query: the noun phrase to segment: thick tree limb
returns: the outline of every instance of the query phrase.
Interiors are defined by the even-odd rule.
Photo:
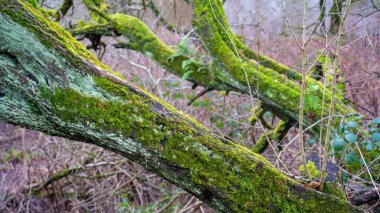
[[[281,74],[284,74],[280,68],[273,70],[276,66],[281,67],[281,65],[273,61],[266,67],[252,63],[249,59],[253,57],[246,57],[248,51],[232,32],[228,26],[221,1],[217,0],[195,0],[195,20],[197,27],[197,31],[209,52],[211,56],[216,62],[220,70],[224,70],[230,74],[233,78],[224,80],[234,85],[245,85],[249,84],[252,88],[252,93],[263,101],[264,104],[271,108],[271,110],[281,117],[285,114],[289,117],[297,120],[299,107],[300,93],[300,86],[295,82],[289,80]],[[328,90],[325,95],[325,103],[322,103],[322,92],[312,94],[313,98],[305,100],[305,105],[306,113],[312,111],[316,116],[311,120],[318,120],[321,115],[321,108],[327,106],[327,100],[330,100],[331,95]],[[337,113],[346,114],[355,111],[340,102],[335,105]],[[318,86],[323,92],[323,85],[313,79],[308,78],[306,83]],[[282,120],[287,121],[287,119]]]
[[[187,79],[194,83],[217,90],[236,91],[241,93],[250,94],[250,89],[254,96],[259,98],[270,110],[287,123],[293,123],[298,120],[300,92],[300,87],[297,82],[300,78],[300,74],[264,55],[259,54],[248,48],[233,34],[228,25],[221,2],[217,0],[200,0],[195,2],[195,24],[197,25],[198,33],[213,59],[213,64],[204,64],[193,61],[192,65],[194,70]],[[182,76],[188,71],[182,68],[182,63],[191,59],[185,56],[176,55],[176,51],[165,44],[142,22],[138,19],[124,14],[114,14],[110,15],[94,6],[87,6],[93,13],[97,13],[110,24],[114,27],[114,31],[129,39],[129,43],[119,44],[117,46],[131,49],[142,53],[150,57],[166,69],[179,76]],[[331,97],[331,92],[326,90],[324,103],[322,103],[323,84],[309,77],[306,84],[318,86],[318,91],[313,94],[308,94],[305,100],[305,113],[315,115],[311,118],[305,118],[304,123],[316,122],[322,117],[321,112],[322,107],[328,108],[328,103]],[[356,113],[353,109],[341,102],[337,101],[335,108],[337,113],[341,114]],[[251,59],[259,61],[259,65],[253,63]],[[343,100],[339,95],[336,100]],[[316,129],[315,135],[320,134]]]
[[[192,119],[178,112],[171,106],[143,91],[131,85],[102,64],[57,24],[50,21],[38,10],[24,0],[0,0],[0,89],[1,93],[0,104],[0,119],[50,134],[91,143],[116,152],[140,164],[180,187],[195,195],[203,201],[221,211],[272,212],[359,212],[360,210],[349,205],[347,201],[306,188],[282,174],[263,158],[229,140],[208,130]]]

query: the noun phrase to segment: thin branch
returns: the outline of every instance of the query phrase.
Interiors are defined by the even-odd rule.
[[[337,80],[336,81],[337,75],[337,70],[338,70],[341,48],[342,34],[343,36],[344,30],[344,26],[351,3],[351,0],[348,0],[347,6],[340,23],[338,35],[338,37],[336,49],[336,53],[334,57],[333,73],[332,86],[332,95],[330,103],[329,116],[327,127],[326,138],[325,136],[324,152],[321,172],[320,181],[320,191],[324,191],[323,190],[324,185],[326,168],[328,153],[330,142],[330,137],[333,119],[333,117],[335,109],[335,91]]]
[[[195,101],[199,98],[206,94],[207,93],[213,90],[212,88],[207,87],[199,93],[194,97],[191,99],[187,105],[189,106]]]

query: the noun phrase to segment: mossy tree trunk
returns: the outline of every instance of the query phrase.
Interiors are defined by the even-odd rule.
[[[118,74],[101,63],[67,32],[58,25],[47,18],[45,14],[26,1],[18,0],[0,0],[0,119],[5,121],[49,134],[90,143],[118,153],[142,165],[146,168],[191,193],[209,205],[221,211],[250,212],[357,212],[361,211],[351,206],[346,200],[308,189],[281,173],[262,157],[224,137],[210,131],[189,117],[182,114],[172,107],[148,93],[131,85]]]

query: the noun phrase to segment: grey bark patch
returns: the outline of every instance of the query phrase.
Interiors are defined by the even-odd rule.
[[[159,103],[155,102],[152,102],[151,108],[153,112],[163,115],[165,117],[169,117],[169,116],[168,112],[164,106]]]

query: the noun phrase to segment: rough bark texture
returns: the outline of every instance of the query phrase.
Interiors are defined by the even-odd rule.
[[[121,154],[193,194],[211,206],[224,212],[360,212],[354,207],[350,206],[346,200],[312,190],[306,188],[281,173],[262,157],[227,139],[208,130],[191,118],[178,112],[174,108],[141,89],[134,87],[117,74],[101,63],[56,23],[49,21],[44,14],[28,1],[16,0],[0,0],[0,119],[15,124],[50,134],[94,144]]]

